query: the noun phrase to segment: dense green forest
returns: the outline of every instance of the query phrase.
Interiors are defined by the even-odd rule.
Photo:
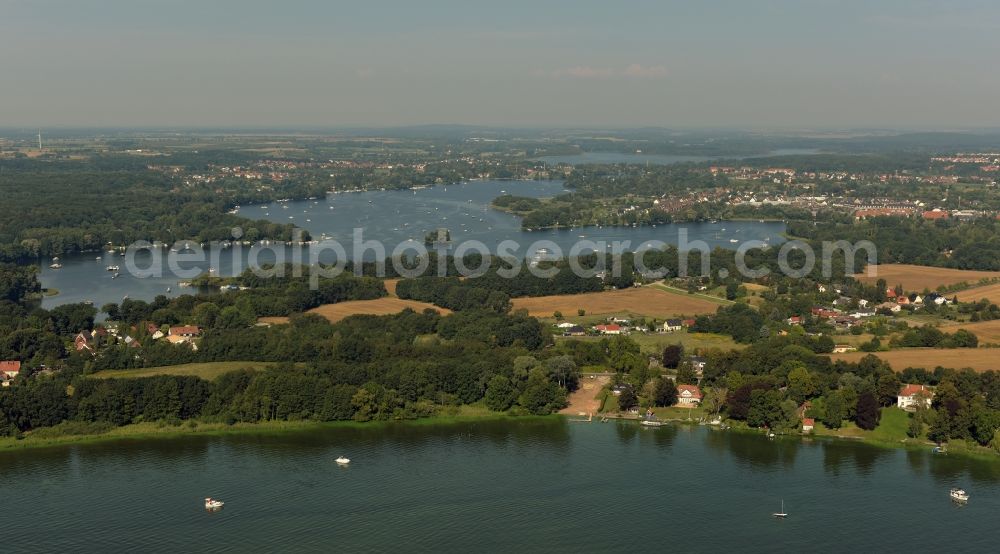
[[[865,240],[871,241],[878,246],[879,263],[903,263],[980,270],[1000,270],[1000,221],[992,219],[980,219],[967,222],[938,220],[930,221],[919,219],[892,217],[880,217],[856,223],[840,224],[828,222],[789,222],[788,231],[790,235],[804,237],[814,241],[827,241],[846,240],[850,242]]]
[[[0,192],[5,200],[0,205],[0,261],[26,262],[39,256],[56,256],[84,251],[101,251],[109,245],[122,246],[138,240],[159,241],[170,244],[180,240],[210,241],[232,239],[232,228],[241,227],[246,241],[267,238],[287,241],[294,238],[293,225],[251,220],[226,213],[230,206],[252,196],[244,183],[185,186],[147,169],[100,169],[91,162],[46,164],[35,162],[22,168],[12,167],[12,161],[0,161]]]
[[[16,433],[69,420],[120,425],[142,421],[198,418],[217,421],[320,420],[354,419],[361,421],[432,416],[440,406],[466,404],[485,399],[493,409],[543,414],[564,406],[566,387],[574,387],[576,368],[572,361],[556,357],[541,349],[549,340],[536,320],[500,314],[466,313],[443,317],[434,312],[415,313],[409,310],[394,316],[355,316],[334,325],[317,316],[295,316],[290,325],[267,329],[216,329],[205,336],[197,353],[187,351],[192,360],[243,359],[252,351],[256,359],[282,361],[281,367],[261,372],[246,371],[229,373],[212,382],[197,378],[167,376],[138,379],[92,379],[70,368],[54,376],[26,380],[0,391],[0,432]],[[167,346],[162,352],[155,348],[142,349],[156,363],[174,363],[179,361],[169,353],[185,350]],[[113,351],[99,357],[95,367],[116,361],[117,354]]]

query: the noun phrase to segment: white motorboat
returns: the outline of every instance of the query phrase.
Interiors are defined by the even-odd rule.
[[[952,499],[959,502],[966,502],[969,500],[969,496],[967,492],[962,489],[956,488],[952,488],[949,494]]]
[[[343,456],[340,456],[335,460],[337,464],[342,465],[346,465],[350,463],[350,459],[347,458]]]
[[[61,269],[63,266],[59,263],[58,262],[51,264],[49,267],[52,269]]]
[[[659,427],[663,425],[663,422],[655,420],[644,420],[640,422],[641,425],[649,427]]]
[[[211,498],[210,496],[205,499],[205,508],[208,510],[216,510],[220,509],[224,506],[224,502],[220,500]]]

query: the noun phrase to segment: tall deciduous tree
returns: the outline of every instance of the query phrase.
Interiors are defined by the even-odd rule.
[[[859,428],[867,430],[872,430],[876,428],[879,422],[880,416],[880,411],[878,402],[872,393],[866,391],[859,395],[856,406],[855,417],[855,421]]]
[[[664,378],[660,378],[656,383],[654,391],[654,405],[664,407],[672,406],[677,403],[678,397],[676,385],[670,379]]]

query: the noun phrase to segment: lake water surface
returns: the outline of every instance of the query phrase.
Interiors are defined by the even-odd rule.
[[[545,230],[529,232],[522,230],[518,217],[489,208],[490,202],[502,193],[535,197],[549,197],[565,192],[562,181],[504,181],[490,180],[413,190],[331,194],[323,198],[241,207],[239,212],[243,217],[291,223],[307,230],[317,239],[324,235],[344,245],[348,257],[352,257],[354,230],[361,229],[361,239],[380,241],[388,254],[399,244],[412,239],[421,245],[426,232],[442,227],[450,229],[453,242],[478,241],[493,254],[501,241],[514,240],[521,246],[514,254],[529,257],[539,248],[560,249],[567,255],[573,245],[582,240],[627,243],[624,250],[634,250],[649,241],[677,244],[683,230],[689,241],[702,240],[711,247],[734,248],[734,241],[754,239],[780,245],[785,227],[784,223],[751,221],[690,223],[652,227],[596,227]],[[50,259],[40,263],[40,280],[44,287],[57,289],[61,294],[43,299],[43,306],[48,308],[65,303],[92,301],[98,307],[109,302],[119,302],[125,297],[148,300],[159,294],[172,296],[192,291],[178,287],[179,282],[189,280],[196,274],[214,269],[216,275],[230,276],[249,266],[248,258],[253,257],[260,263],[270,263],[278,259],[294,261],[292,248],[267,246],[210,253],[206,252],[205,260],[177,264],[183,269],[194,269],[193,274],[181,275],[166,271],[158,276],[140,278],[125,271],[125,259],[113,254],[88,254],[63,258],[61,270],[49,269]],[[148,268],[149,252],[140,252],[136,257],[136,266]],[[119,265],[122,271],[116,280],[105,268],[110,265]],[[303,260],[308,263],[310,255],[308,248],[299,251]],[[366,256],[370,258],[375,251],[368,250]]]
[[[767,440],[761,437],[692,427],[641,428],[633,422],[573,423],[562,418],[441,424],[340,427],[278,433],[125,441],[0,453],[0,502],[4,515],[3,552],[233,552],[266,551],[297,552],[598,552],[627,551],[742,552],[817,551],[824,552],[995,551],[998,537],[994,525],[1000,509],[1000,464],[911,450],[886,449],[843,441]],[[949,487],[962,486],[972,494],[967,506],[955,506],[948,497]],[[202,503],[205,496],[219,497],[227,503],[219,513],[206,513]],[[788,520],[771,518],[783,499]],[[338,467],[333,460],[341,454],[353,459],[349,467]]]

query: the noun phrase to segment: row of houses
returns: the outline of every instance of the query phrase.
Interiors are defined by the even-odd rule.
[[[591,331],[597,334],[604,335],[627,335],[633,330],[637,329],[630,326],[631,322],[627,319],[621,318],[611,318],[607,323],[595,325],[591,327]],[[695,325],[695,319],[667,319],[659,328],[661,332],[676,332]],[[588,334],[587,329],[580,325],[568,322],[562,322],[555,325],[560,330],[564,336],[582,336]]]
[[[78,352],[87,352],[94,355],[100,346],[111,344],[123,344],[131,348],[141,348],[140,342],[136,337],[141,327],[152,340],[163,339],[173,344],[189,344],[193,349],[197,349],[196,339],[201,336],[201,329],[197,326],[175,326],[167,327],[166,332],[156,324],[148,322],[139,327],[134,326],[130,328],[128,333],[121,332],[117,326],[104,327],[100,326],[91,331],[86,330],[79,333],[74,337],[74,349]]]

